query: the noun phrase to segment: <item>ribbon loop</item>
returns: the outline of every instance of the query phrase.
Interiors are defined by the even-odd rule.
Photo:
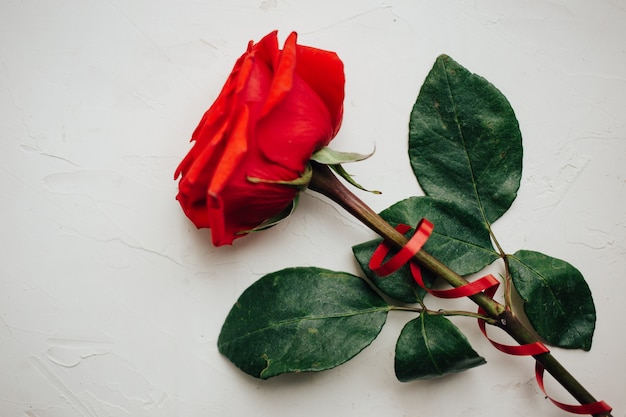
[[[389,275],[397,270],[405,264],[418,252],[419,252],[428,239],[434,228],[433,224],[426,219],[422,219],[416,227],[416,231],[406,244],[390,259],[386,263],[382,263],[390,250],[390,246],[385,240],[377,247],[372,256],[369,263],[369,268],[378,275],[382,277]],[[407,225],[402,224],[395,228],[401,233],[405,233],[411,228]]]
[[[528,344],[520,345],[505,345],[494,341],[488,337],[484,320],[479,319],[478,322],[479,327],[482,333],[495,348],[500,351],[507,354],[519,356],[532,356],[550,352],[549,350],[544,344],[540,342],[536,342]]]
[[[462,286],[446,290],[434,290],[426,287],[422,278],[421,269],[415,263],[411,263],[410,266],[411,272],[414,279],[418,285],[433,295],[440,298],[461,298],[470,296],[493,287],[497,287],[499,284],[498,280],[491,274],[485,276],[475,281]]]

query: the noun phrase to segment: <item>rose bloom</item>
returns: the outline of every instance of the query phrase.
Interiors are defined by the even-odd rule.
[[[177,199],[188,218],[199,228],[211,228],[213,244],[217,246],[228,244],[282,212],[289,209],[301,188],[283,183],[296,180],[303,177],[312,154],[328,144],[337,133],[342,121],[345,77],[342,62],[335,53],[297,44],[297,34],[293,31],[286,40],[283,49],[279,49],[276,31],[272,32],[255,45],[251,40],[246,51],[237,61],[217,99],[204,115],[191,138],[194,145],[175,171],[175,179],[180,177]]]

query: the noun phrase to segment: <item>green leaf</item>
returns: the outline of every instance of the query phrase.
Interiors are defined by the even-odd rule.
[[[421,218],[426,218],[436,226],[424,249],[462,276],[479,271],[497,259],[498,255],[493,249],[487,229],[477,217],[454,203],[429,197],[412,197],[396,203],[379,214],[394,227],[401,223],[415,226]],[[415,302],[423,299],[425,291],[415,284],[406,265],[391,275],[381,278],[368,268],[369,261],[375,249],[382,240],[378,239],[353,246],[353,252],[364,273],[380,290],[391,297],[403,302]]]
[[[472,348],[466,338],[455,325],[443,316],[424,313],[417,318],[406,324],[401,333],[396,345],[395,372],[398,379],[403,382],[419,379],[431,379],[453,373],[457,373],[486,363],[485,359],[478,355]]]
[[[435,227],[424,249],[461,275],[467,275],[478,271],[498,258],[498,254],[494,251],[488,231],[478,218],[460,206],[451,202],[430,197],[411,197],[395,204],[381,212],[382,217],[394,226],[401,223],[408,224],[414,226],[424,217],[433,223]]]
[[[351,274],[310,267],[286,269],[266,275],[245,290],[226,318],[218,339],[218,350],[247,374],[264,379],[289,372],[320,371],[335,367],[352,358],[375,339],[385,322],[389,307],[362,279]]]
[[[596,314],[591,292],[581,273],[574,267],[565,261],[559,260],[538,252],[523,250],[507,257],[510,272],[515,287],[524,302],[524,310],[531,324],[542,338],[549,344],[565,348],[590,350],[595,326]]]
[[[482,77],[471,73],[448,56],[443,55],[439,57],[425,80],[411,114],[409,128],[409,158],[415,174],[424,192],[430,196],[455,202],[468,210],[472,210],[488,223],[492,223],[507,210],[515,199],[520,182],[522,165],[522,142],[518,122],[508,101],[498,89]]]

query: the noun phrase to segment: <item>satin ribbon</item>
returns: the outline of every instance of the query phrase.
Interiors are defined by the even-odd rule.
[[[462,286],[445,290],[434,290],[427,287],[423,281],[420,267],[412,260],[414,255],[421,250],[433,231],[435,225],[423,218],[417,225],[415,233],[401,249],[388,260],[384,261],[391,248],[387,241],[383,241],[375,250],[369,262],[369,267],[373,272],[382,277],[390,275],[408,262],[412,276],[417,284],[431,294],[440,298],[457,298],[470,296],[483,292],[492,299],[500,284],[493,275],[489,274]],[[536,361],[535,374],[539,387],[549,400],[560,409],[575,414],[597,414],[609,412],[613,409],[603,401],[588,404],[576,405],[569,405],[556,401],[547,395],[544,385],[544,367]],[[533,356],[548,353],[549,349],[540,342],[521,345],[505,345],[494,341],[488,337],[484,320],[478,319],[478,324],[482,333],[496,349],[510,355],[527,356]],[[405,234],[412,228],[407,225],[401,224],[396,227],[397,232]],[[480,306],[477,313],[484,315],[484,311]]]
[[[550,397],[546,392],[543,379],[544,367],[538,362],[536,362],[535,371],[536,378],[539,386],[542,391],[551,402],[559,408],[565,411],[575,414],[593,414],[591,415],[606,413],[610,413],[612,409],[605,401],[599,401],[594,403],[579,405],[571,405],[559,402]]]

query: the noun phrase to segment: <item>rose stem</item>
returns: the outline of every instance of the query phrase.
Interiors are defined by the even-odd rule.
[[[328,166],[313,162],[313,174],[308,188],[324,195],[334,201],[376,233],[399,248],[407,244],[407,239],[390,225],[346,187],[331,171]],[[498,326],[504,330],[521,345],[537,342],[536,338],[509,309],[482,292],[468,297],[482,308],[492,318],[497,320]],[[598,402],[549,352],[533,356],[572,396],[582,404],[588,404]],[[454,287],[459,287],[469,282],[422,249],[414,256],[419,264],[429,269]],[[610,417],[611,413],[594,414],[595,417]]]

